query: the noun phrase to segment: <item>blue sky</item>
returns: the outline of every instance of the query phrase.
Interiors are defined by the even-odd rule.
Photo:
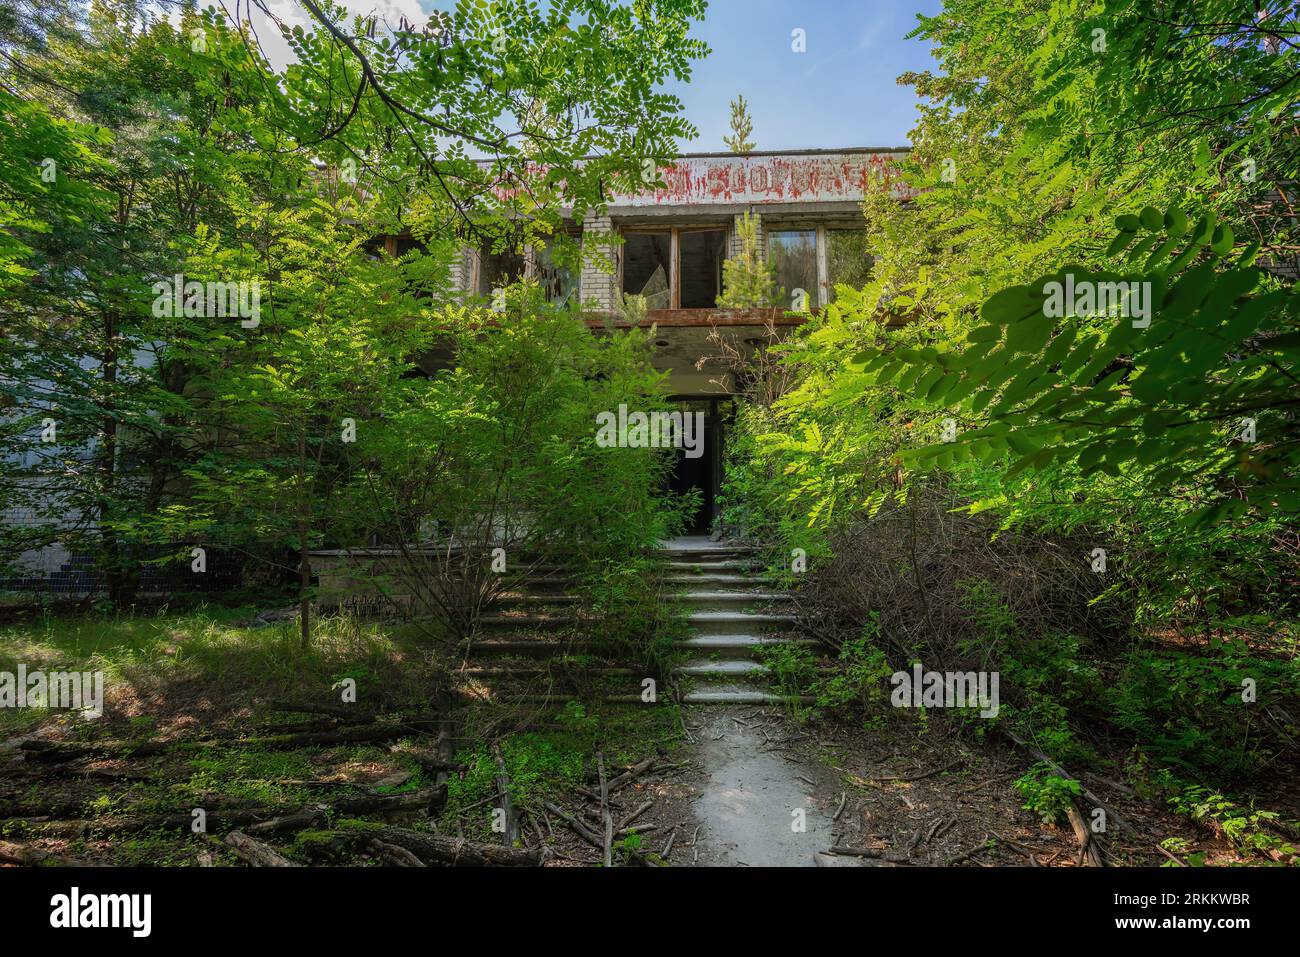
[[[754,123],[753,140],[759,149],[786,149],[908,145],[907,134],[914,124],[916,99],[910,87],[900,87],[895,81],[903,71],[931,69],[934,61],[925,42],[903,39],[916,25],[916,13],[936,14],[940,0],[711,0],[706,18],[695,32],[712,48],[712,55],[697,64],[689,84],[672,84],[700,135],[695,141],[679,144],[684,152],[725,150],[721,137],[729,131],[729,101],[741,92],[748,99]],[[347,9],[362,14],[376,13],[393,25],[401,15],[422,24],[434,8],[446,8],[452,0],[342,0]],[[288,47],[274,30],[258,28],[267,53],[278,66],[289,57]],[[269,6],[288,23],[306,23],[306,15],[290,0],[267,0]],[[793,53],[791,33],[798,27],[806,32],[806,53]]]
[[[684,101],[687,117],[699,128],[699,139],[682,145],[684,151],[724,150],[721,137],[729,132],[729,102],[738,92],[746,95],[754,124],[752,139],[759,149],[782,149],[906,145],[916,114],[913,89],[897,85],[896,79],[903,71],[933,69],[928,43],[903,39],[916,25],[916,13],[936,13],[941,0],[916,0],[904,3],[853,0],[713,0],[699,34],[714,51],[708,59],[698,64],[689,84],[676,85],[673,91]],[[806,53],[791,52],[791,30],[806,30]]]

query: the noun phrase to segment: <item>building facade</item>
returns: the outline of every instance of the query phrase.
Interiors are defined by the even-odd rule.
[[[906,155],[906,148],[855,148],[834,150],[686,154],[659,175],[663,185],[633,194],[615,195],[605,211],[569,225],[583,243],[583,267],[576,277],[551,268],[544,253],[504,254],[466,250],[453,273],[459,292],[486,297],[497,287],[525,275],[540,281],[553,302],[579,301],[590,324],[654,328],[655,367],[667,374],[669,389],[686,410],[706,412],[705,454],[697,459],[680,458],[672,486],[679,491],[698,486],[703,501],[692,531],[701,534],[715,528],[727,421],[737,387],[732,371],[758,348],[833,301],[837,282],[860,287],[867,279],[871,263],[865,250],[862,202],[868,189],[893,188],[895,164]],[[775,304],[764,308],[720,309],[724,262],[742,253],[741,220],[751,223],[757,237],[757,253],[773,270],[778,294]],[[623,306],[626,295],[643,297],[645,313],[632,315]]]
[[[686,154],[660,172],[661,187],[614,197],[604,212],[567,225],[583,245],[583,266],[575,275],[553,266],[545,252],[495,253],[465,248],[451,272],[456,291],[469,296],[490,297],[494,288],[526,275],[540,281],[553,301],[581,303],[583,317],[595,328],[636,326],[654,330],[655,366],[666,374],[670,391],[686,411],[705,412],[704,451],[697,459],[680,456],[671,484],[676,491],[700,488],[702,504],[692,530],[701,534],[715,527],[727,422],[738,390],[731,371],[758,347],[796,325],[833,300],[836,282],[861,286],[871,265],[864,252],[861,202],[868,189],[892,182],[893,165],[907,153],[904,148],[856,148],[833,150]],[[772,266],[780,296],[772,307],[720,309],[724,261],[742,252],[739,224],[744,216],[755,226],[758,255]],[[95,589],[99,576],[90,558],[54,545],[23,554],[24,575],[0,584],[0,589],[84,594]],[[0,521],[12,527],[38,523],[38,516],[29,508],[0,504]],[[410,237],[393,236],[382,242],[391,253],[402,253],[415,243]],[[623,307],[625,295],[643,297],[645,311],[631,316]],[[173,583],[160,581],[148,584],[166,592]]]

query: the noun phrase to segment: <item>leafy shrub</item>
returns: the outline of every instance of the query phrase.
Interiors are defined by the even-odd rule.
[[[1044,824],[1055,825],[1065,820],[1068,811],[1075,799],[1082,794],[1079,781],[1062,777],[1044,763],[1039,762],[1013,784],[1025,800],[1024,808],[1037,814]]]
[[[1300,833],[1300,822],[1284,822],[1277,812],[1244,808],[1221,793],[1200,785],[1188,785],[1168,800],[1175,810],[1200,824],[1229,839],[1237,848],[1261,853],[1277,859],[1298,854],[1296,846],[1288,840],[1271,831],[1286,829],[1293,834]]]

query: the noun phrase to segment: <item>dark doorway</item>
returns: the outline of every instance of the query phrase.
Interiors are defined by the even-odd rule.
[[[693,489],[699,489],[698,507],[688,519],[686,534],[705,535],[710,533],[718,511],[718,496],[721,484],[724,421],[730,415],[732,404],[730,398],[674,396],[672,400],[683,413],[703,412],[704,430],[699,446],[701,453],[698,457],[688,458],[684,449],[677,449],[675,465],[669,477],[668,489],[679,496]]]
[[[679,240],[680,256],[680,308],[715,308],[717,299],[722,291],[722,264],[726,257],[727,233],[723,230],[681,231]]]

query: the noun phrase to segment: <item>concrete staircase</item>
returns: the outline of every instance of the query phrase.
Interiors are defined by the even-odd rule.
[[[690,657],[676,670],[687,686],[681,701],[687,704],[770,704],[787,700],[766,687],[767,668],[758,659],[764,646],[803,640],[789,634],[796,619],[790,608],[791,595],[773,590],[770,582],[756,565],[752,548],[714,543],[701,536],[668,541],[662,549],[668,564],[667,583],[680,589],[679,597],[694,634],[680,642]]]
[[[791,607],[791,595],[776,590],[758,563],[754,548],[690,537],[663,543],[666,583],[683,612],[692,633],[677,643],[685,659],[676,669],[684,704],[777,704],[789,700],[769,689],[768,669],[760,659],[765,646],[796,642],[814,644],[791,633],[796,620]],[[482,633],[474,644],[472,661],[457,672],[459,678],[486,694],[510,696],[522,700],[537,697],[564,697],[580,684],[602,686],[606,701],[640,702],[640,672],[625,662],[602,658],[585,631],[564,567],[546,567],[500,598],[481,619]]]

